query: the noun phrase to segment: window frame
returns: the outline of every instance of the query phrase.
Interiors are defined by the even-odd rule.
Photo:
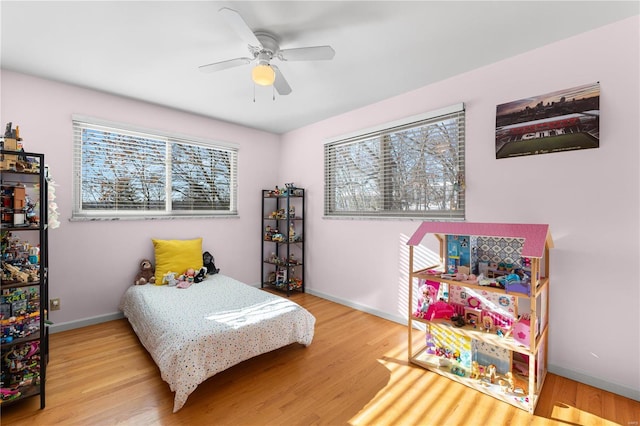
[[[465,133],[466,113],[463,102],[433,111],[401,119],[336,137],[325,141],[324,146],[324,219],[366,219],[370,220],[387,219],[464,221],[466,216],[465,171],[465,154],[466,138]],[[358,209],[339,211],[336,205],[336,186],[335,179],[337,158],[331,154],[338,148],[363,143],[404,131],[428,126],[438,122],[444,122],[452,119],[457,120],[457,138],[456,142],[457,152],[456,157],[457,174],[455,182],[447,182],[455,187],[459,204],[457,209],[423,210],[404,210],[387,208],[394,195],[386,196],[384,187],[389,188],[389,179],[376,179],[379,196],[379,203],[384,208],[376,210]],[[381,141],[378,151],[383,165],[378,165],[378,174],[382,175],[392,171],[385,161],[389,159],[388,153],[383,151],[384,145]],[[396,202],[401,200],[392,200]]]
[[[71,221],[102,220],[140,220],[163,219],[202,218],[221,218],[238,217],[237,205],[238,195],[238,172],[239,144],[209,140],[180,134],[139,127],[129,124],[109,121],[97,118],[73,114],[72,119],[72,141],[73,205]],[[164,142],[164,159],[165,167],[164,176],[165,208],[158,210],[83,209],[82,193],[83,178],[82,173],[83,162],[82,158],[83,152],[82,128],[94,129],[100,131],[108,130],[119,135],[134,135]],[[200,148],[223,151],[230,153],[229,188],[229,208],[224,210],[172,209],[172,171],[170,157],[174,145],[187,145]]]

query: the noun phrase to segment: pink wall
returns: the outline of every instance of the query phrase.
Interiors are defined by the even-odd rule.
[[[0,120],[3,126],[9,121],[19,125],[26,151],[43,152],[56,182],[61,227],[50,231],[50,297],[61,298],[61,310],[49,313],[51,320],[57,324],[117,313],[120,297],[136,276],[139,260],[146,257],[153,259],[152,237],[173,239],[203,237],[203,248],[213,253],[221,272],[249,283],[259,283],[260,241],[257,237],[261,214],[260,190],[277,184],[272,168],[265,165],[276,161],[279,150],[279,136],[152,105],[3,70],[1,77],[2,86]],[[72,207],[72,114],[78,114],[212,140],[239,143],[239,185],[238,204],[239,218],[214,219],[155,220],[70,222]]]
[[[639,18],[634,17],[473,71],[286,134],[282,139],[282,152],[292,165],[281,179],[292,179],[308,189],[307,266],[309,291],[393,319],[406,319],[407,247],[403,244],[418,226],[418,222],[323,219],[323,141],[340,135],[462,102],[466,105],[467,220],[481,222],[549,223],[555,246],[551,253],[551,316],[549,362],[553,371],[640,399],[640,323],[639,244],[639,120],[640,113]],[[601,147],[596,149],[501,160],[494,159],[495,108],[497,104],[599,81],[601,85]]]

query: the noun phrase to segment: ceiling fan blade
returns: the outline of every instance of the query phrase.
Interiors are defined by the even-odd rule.
[[[296,48],[280,50],[277,55],[280,60],[287,61],[324,60],[331,60],[335,55],[335,50],[330,46],[326,45],[324,46],[320,46]]]
[[[284,96],[289,94],[293,91],[277,66],[271,65],[271,66],[275,71],[276,77],[274,82],[274,86],[278,93],[282,96]]]
[[[219,11],[227,22],[242,40],[251,46],[262,47],[262,45],[251,29],[246,23],[240,14],[236,11],[230,8],[222,7]]]
[[[220,71],[226,69],[248,64],[253,60],[247,57],[242,57],[244,58],[239,58],[223,61],[213,63],[199,66],[200,71],[208,73],[213,72]]]

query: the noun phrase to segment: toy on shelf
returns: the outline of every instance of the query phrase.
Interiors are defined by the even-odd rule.
[[[479,380],[482,378],[482,374],[481,376],[479,365],[477,361],[472,361],[472,365],[471,369],[470,378]]]
[[[268,196],[273,197],[277,197],[281,195],[281,191],[277,185],[276,185],[274,190],[269,191]]]
[[[526,381],[520,379],[515,375],[511,372],[506,372],[504,379],[500,379],[499,383],[503,392],[505,393],[509,392],[514,393],[526,394],[528,387]]]
[[[289,227],[289,234],[288,236],[289,242],[295,242],[296,238],[296,236],[294,224],[293,222],[290,222]]]
[[[427,313],[433,301],[437,297],[437,292],[436,288],[432,285],[426,284],[421,285],[419,289],[419,294],[417,308],[413,315],[417,318],[427,318]]]
[[[286,219],[285,209],[279,209],[279,210],[271,212],[269,216],[270,219]]]
[[[491,364],[487,366],[486,373],[485,373],[490,383],[493,384],[496,382],[497,378],[496,366],[492,364]]]
[[[267,192],[269,197],[278,197],[295,196],[299,196],[303,193],[299,189],[295,187],[294,183],[285,183],[284,188],[285,189],[281,189],[277,184],[274,189]]]

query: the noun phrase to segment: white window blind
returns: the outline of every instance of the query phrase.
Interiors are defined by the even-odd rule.
[[[464,166],[465,116],[464,105],[460,104],[435,112],[393,123],[327,142],[324,149],[325,181],[325,217],[380,217],[413,218],[439,220],[465,220]]]
[[[74,138],[74,205],[73,218],[109,218],[107,219],[200,216],[237,215],[237,147],[147,131],[140,131],[121,125],[104,124],[98,120],[73,119]]]

